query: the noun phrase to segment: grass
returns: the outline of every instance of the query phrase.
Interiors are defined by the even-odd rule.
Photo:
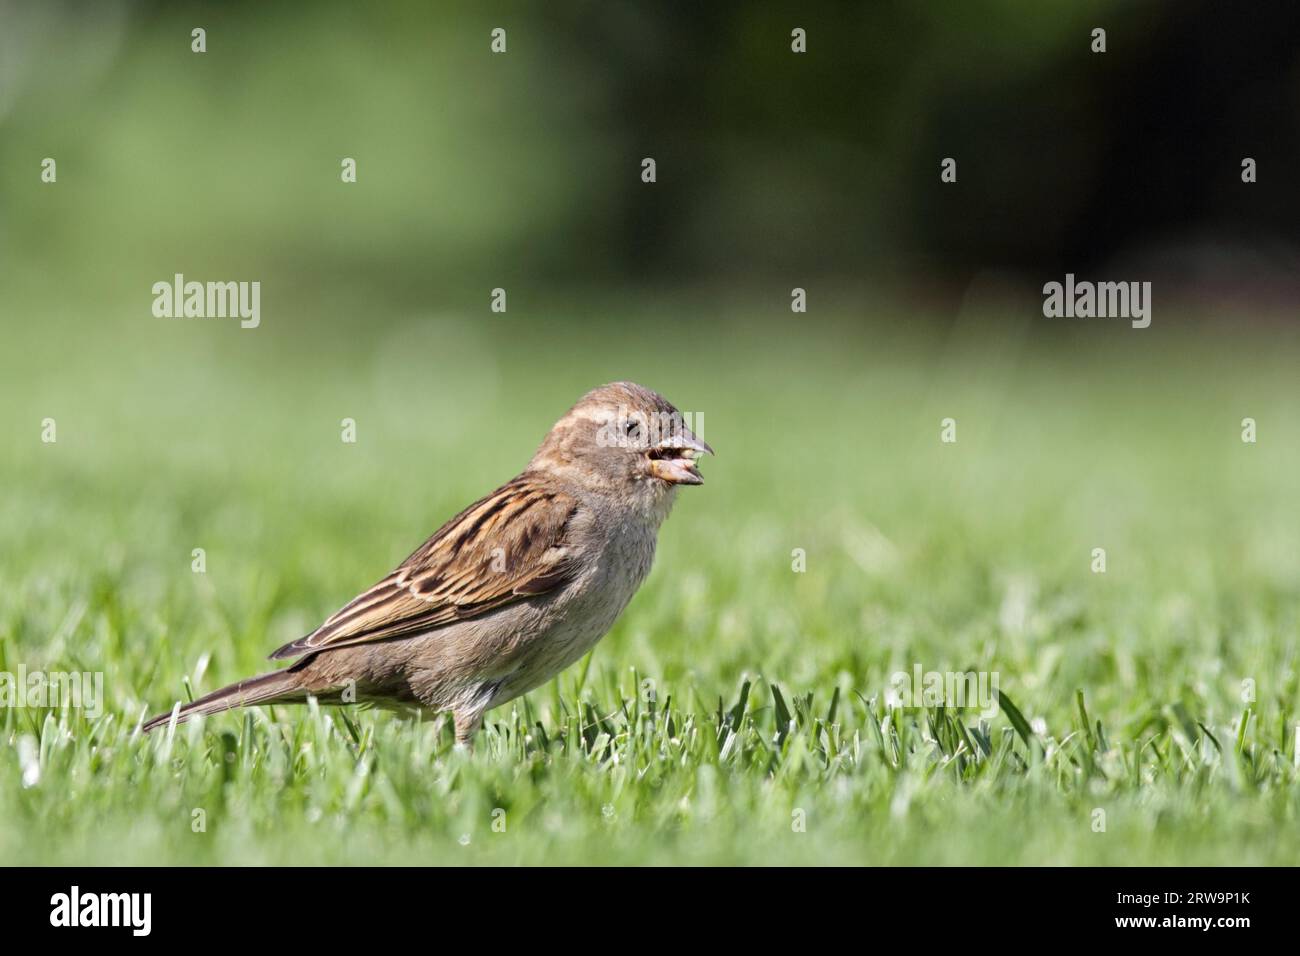
[[[1,367],[0,668],[103,672],[106,702],[98,718],[70,708],[0,708],[0,858],[23,863],[507,863],[1286,864],[1300,836],[1296,741],[1300,424],[1294,416],[1294,337],[1180,332],[1170,310],[1147,332],[1091,325],[1067,339],[968,316],[949,334],[890,322],[711,313],[679,307],[609,319],[594,308],[577,320],[425,317],[391,328],[334,318],[321,329],[266,320],[257,332],[110,312],[95,327],[58,321],[10,329]],[[468,500],[516,472],[552,420],[586,387],[620,376],[642,380],[706,419],[704,433],[719,453],[664,527],[654,574],[596,652],[543,689],[493,712],[473,754],[455,753],[449,726],[372,712],[282,707],[232,713],[142,739],[134,730],[143,714],[270,666],[263,658],[380,576]],[[995,672],[1009,705],[988,719],[971,709],[900,707],[886,694],[893,673],[923,670]],[[358,444],[339,441],[342,418],[357,419]],[[939,442],[941,418],[957,419],[957,443]],[[660,340],[649,348],[638,320],[653,315]],[[1239,440],[1245,416],[1258,420],[1258,444]],[[57,420],[57,443],[40,443],[43,418]],[[206,574],[192,572],[192,549],[205,549]],[[1090,570],[1096,547],[1106,548],[1107,572]]]

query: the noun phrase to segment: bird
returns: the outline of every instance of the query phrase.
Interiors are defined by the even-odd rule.
[[[587,653],[611,628],[651,570],[659,530],[672,508],[679,487],[703,484],[697,460],[714,450],[687,426],[687,418],[656,391],[624,380],[587,391],[551,428],[524,471],[450,519],[390,573],[335,612],[314,631],[273,651],[271,660],[294,659],[293,665],[231,684],[142,723],[142,731],[240,707],[284,703],[358,704],[452,716],[456,745],[469,749],[487,711],[542,685]]]

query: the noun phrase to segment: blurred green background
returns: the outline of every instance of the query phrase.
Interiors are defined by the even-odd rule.
[[[1295,5],[1261,4],[1237,20],[1209,16],[1210,4],[987,2],[668,7],[628,4],[3,4],[0,19],[0,664],[106,672],[108,715],[5,709],[0,757],[0,852],[26,862],[1280,862],[1295,844],[1300,425],[1296,415],[1297,190],[1300,59]],[[359,736],[281,708],[298,729],[279,734],[267,717],[221,717],[170,742],[130,735],[142,713],[267,667],[265,653],[302,633],[392,566],[461,506],[519,471],[550,424],[588,387],[627,377],[703,417],[717,456],[665,526],[655,574],[589,663],[491,718],[481,751],[463,763],[433,729],[364,713]],[[890,715],[902,759],[873,751],[889,675],[919,662],[928,670],[995,669],[1042,737],[1023,749],[999,717],[995,759],[970,763],[929,739],[921,715]],[[1040,287],[1069,270],[1085,278],[1154,281],[1153,324],[1043,318]],[[151,285],[180,272],[195,280],[261,281],[261,324],[153,317]],[[778,748],[769,682],[840,706],[834,721],[807,721]],[[651,676],[680,712],[644,741],[625,711],[634,673]],[[707,726],[718,698],[734,703],[752,677],[743,742],[711,749],[681,726]],[[618,759],[586,740],[584,705],[613,718]],[[522,824],[507,843],[487,843],[488,809],[505,804]],[[39,782],[25,786],[24,738],[38,742]],[[1096,805],[1113,812],[1109,839],[1088,827]],[[213,812],[207,839],[189,829],[193,806]],[[1077,689],[1109,737],[1080,724]],[[939,183],[939,159],[958,158],[958,184]],[[1092,26],[1108,28],[1108,53],[1087,51]],[[1240,182],[1241,156],[1259,159],[1260,182]],[[1108,548],[1108,574],[1089,573],[1092,548]],[[789,52],[792,27],[808,30],[808,54]],[[358,183],[340,183],[341,158],[357,158]],[[658,183],[640,182],[643,156],[658,159]],[[939,443],[943,417],[957,419],[958,443]],[[789,311],[794,286],[808,289],[809,312]],[[488,51],[495,26],[507,28],[507,54]],[[1257,419],[1259,443],[1240,441],[1242,418]],[[194,547],[207,549],[208,574],[190,573]],[[58,183],[40,182],[42,158],[57,159]],[[492,288],[508,290],[508,312],[489,311]],[[814,823],[791,843],[794,806]],[[190,52],[192,27],[207,29],[207,53]],[[356,419],[358,443],[340,442],[341,419]],[[793,548],[808,552],[807,573],[790,572]],[[44,418],[56,419],[58,442],[40,442]]]
[[[1163,304],[1181,295],[1247,309],[1295,302],[1300,195],[1291,173],[1300,161],[1300,13],[1293,3],[1252,3],[1250,16],[1217,16],[1215,3],[1087,0],[1062,8],[1025,0],[931,3],[654,5],[623,3],[198,4],[5,4],[0,47],[0,223],[6,290],[86,303],[139,303],[142,288],[171,273],[261,279],[274,325],[299,327],[331,316],[372,329],[412,310],[456,308],[483,319],[487,289],[505,286],[524,315],[561,311],[561,292],[700,289],[779,305],[792,286],[840,290],[863,312],[876,295],[917,296],[943,320],[956,312],[970,283],[990,275],[1032,292],[1067,271],[1158,280]],[[39,183],[39,162],[48,155],[60,165],[56,189]],[[958,160],[958,183],[939,183],[942,158]],[[358,160],[358,183],[340,183],[341,158]],[[807,30],[808,53],[790,52],[792,27]],[[489,31],[507,30],[507,53],[490,53]],[[207,53],[190,52],[190,30],[207,29]],[[657,160],[658,183],[641,183],[640,160]],[[1091,53],[1091,29],[1107,29],[1107,53]],[[1241,183],[1240,161],[1257,160],[1258,183]]]

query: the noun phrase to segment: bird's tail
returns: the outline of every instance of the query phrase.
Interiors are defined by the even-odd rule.
[[[231,709],[265,703],[284,702],[305,699],[306,694],[299,674],[291,668],[248,678],[212,692],[180,708],[177,720],[183,722],[194,716],[221,712]],[[173,713],[169,711],[151,718],[141,728],[146,733],[170,721]]]

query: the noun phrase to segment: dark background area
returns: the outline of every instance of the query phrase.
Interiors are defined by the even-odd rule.
[[[1300,161],[1300,5],[1263,2],[1231,11],[1223,3],[1090,3],[1050,11],[1055,27],[1032,34],[1027,28],[1044,14],[1025,4],[843,4],[813,14],[778,3],[744,4],[708,15],[677,7],[630,30],[628,12],[570,19],[575,53],[586,53],[592,74],[612,77],[612,112],[629,144],[670,144],[658,193],[630,186],[602,224],[621,273],[656,280],[698,278],[755,264],[849,273],[899,266],[960,281],[979,269],[1011,270],[1031,274],[1093,269],[1136,251],[1168,255],[1193,272],[1200,245],[1233,247],[1263,268],[1292,269],[1300,198],[1290,173]],[[728,235],[709,250],[686,235],[678,212],[728,200],[736,200],[737,214],[711,221]],[[809,30],[809,54],[794,57],[783,40],[793,22]],[[939,160],[957,157],[960,181],[950,187],[937,186]],[[1243,189],[1240,162],[1253,156],[1263,171],[1257,184]],[[1107,29],[1107,53],[1090,52],[1092,26]],[[812,201],[801,210],[792,198],[802,193]]]

